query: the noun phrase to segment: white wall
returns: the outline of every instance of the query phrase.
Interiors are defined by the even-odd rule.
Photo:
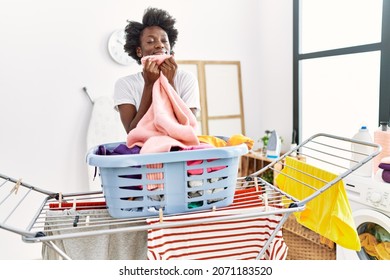
[[[262,136],[265,129],[276,129],[288,145],[291,136],[292,118],[292,1],[252,0],[189,0],[143,1],[115,0],[73,0],[61,1],[39,0],[0,0],[0,33],[1,37],[0,54],[0,173],[23,180],[38,187],[60,192],[86,191],[88,182],[87,166],[85,162],[87,129],[92,105],[82,89],[85,85],[93,97],[112,94],[114,82],[117,78],[139,70],[137,65],[126,67],[115,64],[108,55],[106,47],[108,37],[113,30],[125,27],[127,18],[140,21],[145,7],[153,6],[165,9],[176,17],[179,31],[179,39],[175,50],[177,59],[230,60],[241,60],[246,128],[246,135],[256,140]],[[0,259],[32,259],[40,257],[40,244],[25,244],[19,235],[0,230]]]

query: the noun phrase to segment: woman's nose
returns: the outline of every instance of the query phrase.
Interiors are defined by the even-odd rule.
[[[157,41],[155,45],[156,48],[164,48],[165,46],[163,42],[161,41]]]

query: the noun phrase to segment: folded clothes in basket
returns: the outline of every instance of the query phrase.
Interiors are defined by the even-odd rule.
[[[220,147],[233,146],[242,144],[246,144],[248,148],[248,151],[252,149],[254,144],[254,140],[248,137],[241,134],[235,134],[229,137],[223,136],[199,135],[198,138],[201,143],[206,143],[211,145],[215,147]]]
[[[118,144],[114,149],[110,150],[103,145],[98,146],[97,155],[122,155],[139,154],[141,149],[142,148],[138,146],[134,146],[130,148],[123,144]],[[159,172],[154,173],[147,173],[147,179],[154,180],[159,180],[163,179],[163,174]],[[164,188],[162,184],[150,184],[147,186],[148,190],[160,189]],[[163,165],[159,163],[155,164],[148,164],[147,167],[151,169],[158,169],[163,167]],[[134,175],[123,175],[124,178],[143,179],[139,173]],[[129,189],[142,189],[142,186],[135,187],[133,186]],[[97,167],[95,167],[95,177],[96,173]]]
[[[135,154],[139,154],[141,149],[142,148],[138,146],[134,146],[130,148],[128,148],[125,144],[121,144],[121,143],[113,149],[112,150],[108,149],[103,145],[99,145],[96,154],[101,155],[118,155]]]
[[[192,151],[175,151],[165,153],[151,154],[102,156],[96,154],[97,146],[87,154],[87,162],[91,165],[98,167],[102,183],[102,187],[108,210],[111,216],[115,218],[142,217],[156,215],[148,210],[152,207],[166,214],[180,213],[192,211],[195,202],[197,210],[202,210],[226,206],[232,203],[238,172],[239,157],[248,151],[244,144],[233,147],[225,147]],[[147,178],[147,173],[160,173],[164,174],[162,180],[151,180]],[[189,187],[188,181],[202,180],[203,185],[197,188]],[[190,169],[200,169],[204,170],[203,174],[191,176],[186,172]],[[163,184],[165,188],[151,191],[146,188],[151,184]],[[147,164],[163,163],[163,167],[158,169],[148,169]],[[204,162],[195,166],[188,166],[186,162],[200,159]],[[200,197],[188,198],[190,192],[204,192]],[[225,168],[208,173],[207,168],[226,166]],[[112,150],[118,143],[103,144],[108,149]],[[157,195],[165,198],[150,202],[149,198]],[[141,180],[128,176],[141,175]],[[133,189],[138,185],[142,189]],[[207,192],[211,190],[211,195]]]
[[[106,155],[110,156],[115,155],[139,154],[141,147],[136,146],[129,148],[124,144],[120,143],[115,147],[111,149],[107,149],[103,144],[99,146],[96,153],[99,155]],[[202,175],[204,172],[211,173],[228,167],[226,166],[214,166],[206,168],[202,168],[198,167],[205,161],[201,160],[187,160],[187,166],[192,167],[187,170],[188,176]],[[193,146],[189,146],[179,150],[180,151],[201,150],[199,149],[215,148],[213,145],[205,143],[200,143],[199,145]],[[164,172],[151,172],[146,174],[147,180],[158,181],[164,179]],[[202,187],[204,183],[203,180],[188,180],[188,186],[196,188]],[[155,164],[147,164],[146,167],[152,171],[154,169],[159,169],[163,168],[163,163],[157,163]],[[154,190],[163,189],[163,184],[148,184],[147,189],[151,191]],[[138,179],[142,179],[142,174],[133,174],[131,175],[121,175],[122,178]],[[199,191],[188,192],[190,198],[196,197],[200,195]],[[208,179],[207,183],[212,183],[224,179],[222,178],[218,177]],[[148,199],[153,200],[160,201],[162,200],[161,196],[148,196]],[[142,189],[142,186],[130,186],[128,187],[122,187],[129,189]],[[211,190],[207,190],[208,193],[215,193],[224,189],[213,189]],[[154,212],[159,211],[150,206],[150,211]],[[129,211],[138,211],[138,208],[129,208]],[[207,159],[206,162],[211,162],[216,159]],[[192,203],[190,207],[196,207],[196,203]],[[130,197],[131,200],[137,200],[137,198]]]

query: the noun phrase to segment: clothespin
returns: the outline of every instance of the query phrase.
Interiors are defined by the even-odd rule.
[[[62,208],[62,194],[60,191],[59,196],[59,208]]]
[[[256,190],[258,192],[259,191],[258,184],[258,177],[254,177],[254,181]]]
[[[162,223],[163,221],[163,212],[162,208],[159,208],[159,222]]]
[[[13,188],[11,189],[10,193],[14,192],[15,194],[16,195],[21,184],[22,178],[20,178],[15,184]]]
[[[216,211],[216,207],[215,204],[212,208],[212,211],[215,212]]]
[[[76,215],[74,220],[73,223],[73,227],[77,227],[79,220],[79,215]]]
[[[76,209],[76,200],[74,197],[73,201],[73,205],[72,207],[75,211]]]
[[[244,180],[245,184],[244,182],[243,188],[247,188],[252,180],[252,177],[248,176],[246,176]]]
[[[265,207],[265,211],[268,211],[268,197],[267,193],[264,193],[263,196],[264,203]]]
[[[89,226],[90,217],[88,214],[86,217],[86,223],[85,221],[87,227],[88,226]]]

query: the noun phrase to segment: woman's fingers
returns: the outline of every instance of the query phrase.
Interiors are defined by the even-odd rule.
[[[146,83],[153,83],[158,79],[160,71],[159,67],[155,62],[150,60],[151,59],[147,59],[144,64],[143,75],[144,75],[144,79]]]

